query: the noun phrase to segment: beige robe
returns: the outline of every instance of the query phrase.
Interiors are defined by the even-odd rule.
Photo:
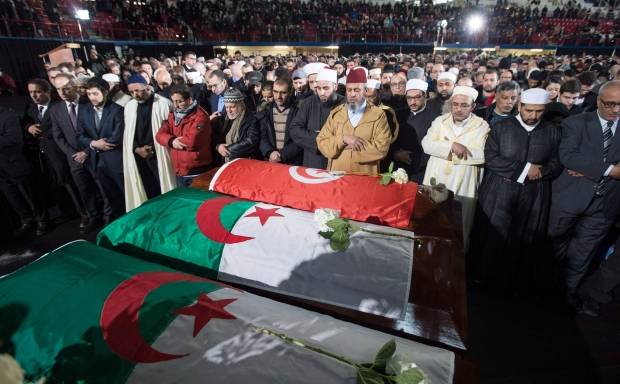
[[[124,114],[125,127],[123,139],[123,163],[125,194],[126,211],[128,212],[137,207],[147,200],[147,196],[140,176],[134,156],[133,149],[138,103],[134,98],[125,105]],[[161,192],[164,193],[176,188],[176,177],[169,154],[169,150],[161,145],[155,140],[154,147],[157,158]],[[153,133],[153,137],[155,137],[164,120],[166,120],[173,107],[171,101],[155,93],[152,109],[151,118],[151,126]]]
[[[472,114],[459,135],[455,133],[452,126],[452,113],[447,113],[436,118],[433,122],[422,142],[422,146],[426,154],[430,156],[423,181],[423,185],[431,185],[431,179],[435,180],[436,184],[445,184],[447,188],[453,192],[462,205],[463,227],[463,234],[466,246],[474,216],[478,188],[483,176],[484,154],[484,148],[487,136],[490,130],[488,124],[484,119]],[[460,159],[452,155],[451,149],[454,142],[464,145],[473,155],[466,160]]]
[[[349,120],[346,104],[334,108],[331,112],[317,137],[317,145],[319,150],[328,160],[327,170],[344,171],[348,173],[372,175],[378,175],[380,161],[387,155],[392,137],[386,116],[381,108],[367,103],[365,112],[356,127],[352,126]],[[347,150],[343,140],[344,135],[352,135],[363,139],[366,148],[362,151]]]

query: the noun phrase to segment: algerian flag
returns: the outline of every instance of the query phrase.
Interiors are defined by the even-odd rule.
[[[356,362],[372,362],[375,353],[391,336],[237,290],[202,278],[97,247],[83,240],[64,246],[12,274],[0,278],[0,353],[9,352],[23,368],[27,380],[34,381],[44,377],[49,382],[128,383],[355,383],[356,372],[351,366],[262,332],[261,328],[279,333]],[[454,354],[448,351],[397,338],[397,353],[407,354],[434,383],[451,383],[454,369]]]
[[[350,248],[336,253],[330,248],[329,241],[319,235],[319,228],[311,213],[272,205],[241,200],[211,192],[185,188],[175,190],[151,200],[117,220],[103,230],[98,237],[98,244],[126,252],[161,261],[161,256],[207,269],[206,275],[225,281],[233,282],[389,317],[400,318],[404,315],[409,293],[413,261],[413,241],[407,238],[389,237],[361,232],[352,235]],[[405,231],[362,223],[357,225],[392,233],[411,234]]]

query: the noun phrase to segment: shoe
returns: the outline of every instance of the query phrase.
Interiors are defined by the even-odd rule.
[[[18,238],[24,236],[32,231],[34,226],[32,222],[27,222],[29,223],[22,223],[22,224],[18,229],[13,232],[13,236]]]
[[[594,300],[590,299],[586,299],[583,303],[581,309],[582,312],[587,315],[591,317],[598,317],[600,312],[600,304]]]
[[[84,235],[86,232],[86,228],[89,222],[89,218],[87,217],[82,217],[80,221],[79,230],[80,235]]]
[[[47,231],[47,223],[45,222],[38,222],[37,224],[36,233],[35,231],[36,236],[40,236],[44,235]]]
[[[86,234],[96,230],[101,227],[103,223],[102,222],[100,218],[94,218],[89,221],[89,222],[84,229],[84,230],[83,234]]]

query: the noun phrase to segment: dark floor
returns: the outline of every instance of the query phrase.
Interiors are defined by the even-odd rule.
[[[554,304],[548,299],[543,300],[507,299],[489,294],[476,289],[469,289],[469,317],[470,331],[468,359],[477,366],[481,383],[515,384],[540,383],[620,384],[620,290],[615,301],[603,307],[600,318],[591,318],[585,315],[572,315],[559,305]],[[79,219],[75,219],[52,228],[46,235],[17,241],[0,241],[0,276],[13,271],[61,245],[78,238]],[[80,238],[94,242],[95,233]]]

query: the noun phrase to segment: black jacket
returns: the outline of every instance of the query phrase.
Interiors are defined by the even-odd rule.
[[[316,94],[302,101],[299,106],[295,117],[291,123],[290,130],[291,138],[297,145],[303,149],[303,166],[321,169],[325,169],[327,165],[327,160],[318,150],[316,140],[317,135],[323,126],[332,109],[344,102],[345,98],[339,94],[335,94],[334,98],[330,101],[322,103]]]
[[[238,140],[227,147],[230,153],[229,157],[231,160],[237,158],[249,158],[260,159],[261,157],[258,148],[260,139],[260,135],[255,116],[251,111],[246,110],[244,117],[239,130],[239,136]],[[221,127],[217,127],[214,138],[215,147],[226,142],[226,137],[231,125],[230,121],[224,121]]]
[[[31,173],[31,168],[23,153],[23,136],[18,116],[14,110],[0,106],[0,180],[15,182],[27,176]]]
[[[260,140],[259,149],[263,157],[268,160],[271,153],[277,150],[276,143],[276,138],[273,119],[273,115],[272,111],[275,104],[271,101],[263,111],[256,114],[256,118],[260,133]],[[297,165],[301,165],[303,154],[303,149],[292,140],[290,133],[291,124],[297,112],[297,108],[296,103],[292,100],[287,117],[285,132],[284,147],[279,151],[281,156],[281,162],[285,164]]]
[[[124,110],[121,106],[109,100],[105,104],[103,111],[100,124],[100,129],[96,130],[95,119],[95,110],[91,103],[80,105],[77,118],[78,135],[78,139],[81,146],[87,149],[89,157],[90,166],[94,169],[101,167],[116,171],[122,171],[123,167],[123,155],[122,150],[124,126]],[[91,141],[97,140],[102,138],[106,138],[108,143],[117,144],[114,149],[107,151],[98,151],[90,148]]]

